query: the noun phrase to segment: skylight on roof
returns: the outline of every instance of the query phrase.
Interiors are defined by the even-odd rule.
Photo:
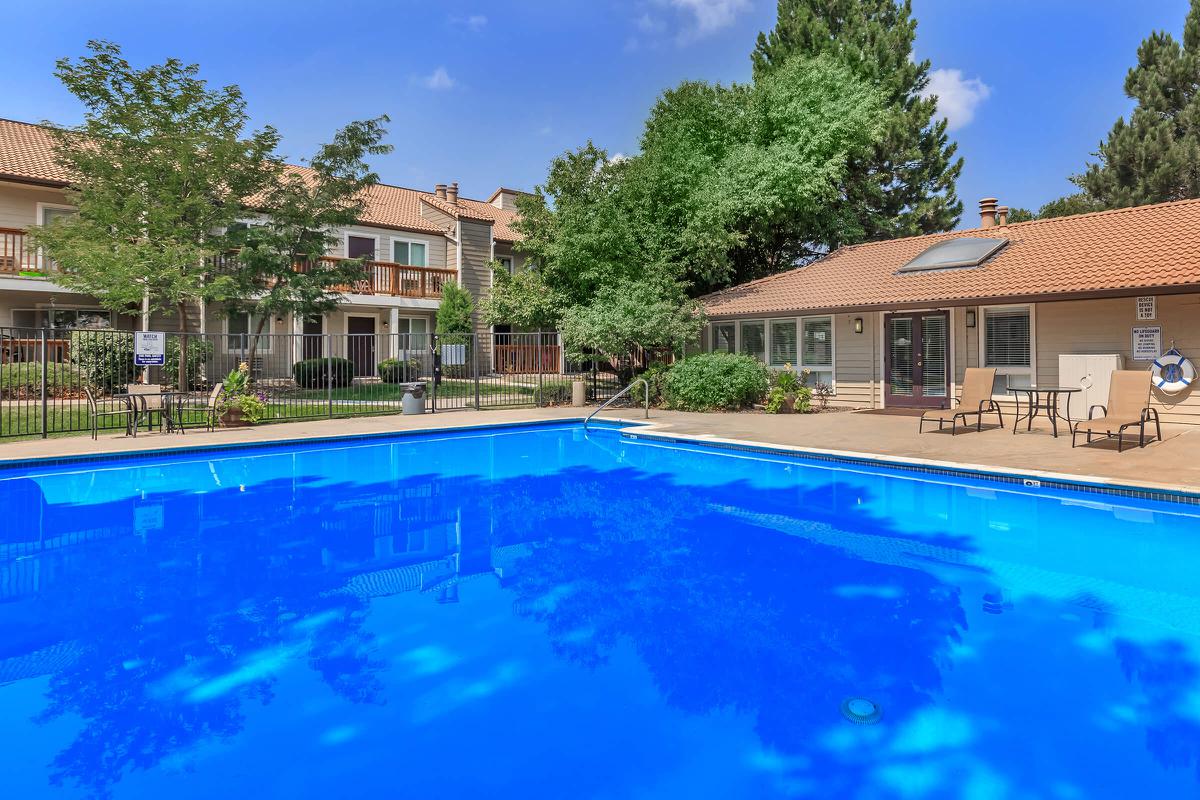
[[[927,271],[954,268],[964,268],[975,267],[1004,247],[1009,241],[1003,238],[963,237],[944,241],[930,247],[897,271],[901,273]]]

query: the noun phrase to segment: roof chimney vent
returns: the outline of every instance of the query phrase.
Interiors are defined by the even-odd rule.
[[[446,198],[449,203],[456,206],[458,205],[458,182],[452,182],[446,190]]]
[[[446,199],[447,193],[447,188],[446,184],[440,183],[435,185],[435,196],[440,199]]]
[[[989,228],[995,226],[996,222],[996,214],[998,201],[997,198],[984,198],[979,201],[979,206],[981,218],[980,228]]]
[[[1009,207],[1005,206],[998,206],[996,210],[997,218],[997,226],[1006,226],[1008,222]]]

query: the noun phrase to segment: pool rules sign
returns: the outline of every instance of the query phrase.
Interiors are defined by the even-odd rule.
[[[134,366],[163,366],[165,362],[165,354],[166,334],[162,332],[138,331],[134,333]]]

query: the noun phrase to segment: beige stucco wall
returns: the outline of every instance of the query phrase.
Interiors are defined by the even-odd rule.
[[[60,190],[33,187],[10,183],[0,182],[0,227],[25,229],[39,223],[37,210],[39,202],[57,206],[66,205],[65,197]]]

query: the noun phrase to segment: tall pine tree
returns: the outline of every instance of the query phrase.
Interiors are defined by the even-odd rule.
[[[921,96],[928,83],[929,60],[914,62],[911,56],[916,27],[908,0],[779,0],[777,26],[769,33],[760,33],[752,57],[756,79],[779,68],[793,56],[833,55],[882,92],[887,106],[884,134],[870,155],[853,160],[845,184],[841,228],[816,234],[798,229],[791,234],[809,239],[808,248],[814,255],[846,243],[944,231],[955,226],[963,210],[954,187],[962,168],[962,158],[955,158],[956,144],[948,140],[945,120],[936,120],[936,99]]]
[[[1125,93],[1137,103],[1128,120],[1118,119],[1106,140],[1100,144],[1097,163],[1089,164],[1085,172],[1071,179],[1097,204],[1108,209],[1200,197],[1200,0],[1193,0],[1185,22],[1182,47],[1168,32],[1153,32],[1138,48],[1138,64],[1130,70],[1124,84]]]

